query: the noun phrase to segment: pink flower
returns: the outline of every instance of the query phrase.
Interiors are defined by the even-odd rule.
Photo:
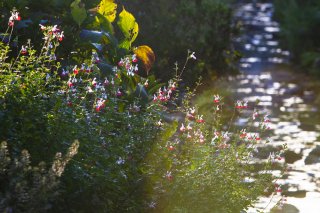
[[[153,100],[155,103],[158,99],[158,98],[154,93]]]
[[[73,69],[73,72],[76,76],[79,72],[79,70],[76,65],[75,65]]]
[[[247,136],[246,129],[244,129],[240,131],[240,138],[245,138]]]
[[[9,21],[8,24],[11,28],[12,27],[14,26],[14,21]]]
[[[70,78],[67,83],[69,87],[73,87],[74,86]]]
[[[282,190],[280,185],[276,185],[275,188],[276,193],[279,195],[282,193]]]
[[[148,78],[144,84],[145,87],[147,88],[149,84],[148,82]]]
[[[187,129],[185,127],[183,123],[180,128],[180,131],[183,132]]]
[[[195,111],[196,111],[195,107],[191,108],[190,108],[186,116],[187,116],[188,119],[191,120],[195,119]]]
[[[54,25],[51,30],[52,33],[57,34],[59,31],[60,33],[60,30],[57,25]]]
[[[195,116],[189,113],[186,114],[188,115],[186,115],[189,120],[194,120],[195,118]]]
[[[172,173],[168,171],[167,172],[165,176],[168,181],[172,181],[173,179]]]
[[[221,101],[221,97],[218,95],[214,95],[214,99],[213,102],[215,103],[219,103]]]
[[[237,101],[236,106],[237,109],[243,109],[248,108],[248,102],[246,101]]]
[[[39,24],[41,30],[46,30],[47,28],[43,25]]]
[[[198,123],[204,123],[205,122],[203,118],[203,115],[199,116],[198,114],[198,117],[196,121]]]
[[[171,79],[169,82],[169,86],[168,87],[171,91],[175,91],[176,89],[176,82],[173,82]]]
[[[264,121],[265,123],[269,123],[270,122],[269,115],[265,115],[264,117]]]
[[[168,148],[169,151],[173,151],[175,148],[174,146],[170,145]]]
[[[21,54],[23,54],[23,55],[27,53],[27,49],[25,45],[22,45],[21,50]]]
[[[105,104],[106,100],[102,99],[98,99],[96,105],[96,112],[100,112],[105,106]]]
[[[204,137],[202,133],[200,133],[199,137],[199,141],[200,143],[204,143]]]
[[[11,17],[9,19],[8,25],[12,27],[14,26],[14,21],[20,21],[21,19],[20,14],[19,16],[19,12],[15,11],[11,12]]]
[[[189,139],[193,138],[192,137],[188,131],[187,138]]]
[[[193,129],[192,128],[190,124],[190,122],[187,127],[188,132],[189,131]]]
[[[96,78],[94,78],[91,83],[94,88],[97,84]]]
[[[259,115],[257,111],[254,111],[252,115],[252,119],[255,120]]]
[[[110,83],[108,79],[107,78],[106,76],[104,83],[105,86],[108,86]]]
[[[133,54],[132,57],[132,62],[136,63],[137,61],[138,63],[138,60],[135,54]]]
[[[122,93],[118,87],[117,93],[116,91],[116,95],[119,97],[122,96]]]

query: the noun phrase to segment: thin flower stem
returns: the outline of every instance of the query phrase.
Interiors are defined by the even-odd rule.
[[[179,76],[179,79],[181,79],[181,77],[186,68],[186,66],[189,60],[189,55],[186,60],[182,70]]]
[[[10,72],[13,66],[14,66],[21,54],[21,52],[20,50],[16,58],[15,57],[15,61],[10,65],[9,70]]]
[[[10,42],[13,31],[13,27],[14,28],[12,25],[11,31],[9,36],[8,45]]]

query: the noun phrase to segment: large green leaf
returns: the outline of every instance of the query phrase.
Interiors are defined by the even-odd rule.
[[[113,2],[115,1],[113,0],[102,0],[99,5],[98,9],[98,13],[100,13],[102,15],[111,23],[115,20],[116,16],[116,14],[117,4]]]
[[[128,12],[123,8],[122,12],[119,15],[119,19],[117,23],[122,32],[125,37],[123,43],[129,43],[131,47],[131,43],[135,40],[137,36],[139,31],[139,27],[137,22],[136,22],[135,18],[132,14]]]
[[[76,0],[72,2],[70,8],[71,6],[71,14],[75,22],[80,26],[87,17],[87,14],[85,9],[81,2],[81,0]]]

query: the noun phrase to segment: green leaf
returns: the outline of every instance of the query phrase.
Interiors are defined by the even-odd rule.
[[[129,40],[125,39],[124,40],[123,39],[119,45],[119,48],[123,48],[124,49],[129,50],[131,46],[131,42]]]
[[[87,17],[87,14],[83,4],[82,5],[81,0],[75,0],[75,1],[71,3],[71,14],[75,22],[80,26]]]
[[[102,0],[99,5],[98,8],[98,13],[100,13],[102,15],[111,23],[115,20],[116,16],[116,14],[117,4],[113,2],[115,1],[113,0]]]
[[[122,43],[126,44],[128,47],[128,42],[130,47],[131,45],[131,43],[135,40],[137,36],[139,31],[139,27],[137,22],[136,22],[135,18],[132,14],[128,12],[123,8],[122,12],[119,15],[119,19],[117,23],[122,32],[125,37],[124,41]]]
[[[99,25],[100,29],[102,29],[103,30],[111,33],[114,34],[114,30],[112,24],[107,17],[104,16],[98,13],[95,18],[95,22]]]

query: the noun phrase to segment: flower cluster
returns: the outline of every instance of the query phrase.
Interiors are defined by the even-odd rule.
[[[45,37],[44,38],[45,41],[49,41],[49,40],[51,41],[53,39],[61,42],[64,38],[64,32],[59,29],[57,25],[51,26],[46,26],[39,24],[39,25],[41,29],[44,33]]]
[[[87,94],[91,94],[95,96],[95,99],[90,100],[86,99],[87,102],[91,102],[96,112],[101,112],[106,106],[107,101],[109,100],[109,96],[112,97],[118,97],[122,95],[120,85],[116,85],[114,80],[112,77],[111,83],[106,76],[104,80],[96,78],[92,68],[96,65],[90,64],[82,64],[79,69],[77,65],[71,68],[63,68],[61,74],[61,78],[69,78],[66,82],[67,88],[67,105],[72,106],[76,103],[82,103],[82,100],[86,98]]]
[[[195,115],[195,108],[189,108],[187,115],[188,120],[184,123],[182,123],[179,129],[180,133],[184,136],[189,140],[191,140],[191,139],[195,142],[202,144],[205,142],[205,137],[201,129],[204,122],[203,117],[202,115]],[[197,116],[197,120],[196,118]]]
[[[214,135],[211,141],[211,145],[216,146],[217,146],[218,149],[225,149],[230,147],[230,143],[229,145],[228,143],[230,139],[230,133],[228,131],[224,132],[220,132],[216,130],[215,132],[214,130]]]
[[[242,101],[238,100],[236,103],[236,108],[239,109],[244,109],[248,108],[248,102],[246,101]]]
[[[214,97],[213,102],[216,103],[220,103],[221,99],[222,98],[218,95],[214,95]]]
[[[269,115],[265,115],[262,121],[259,125],[261,130],[270,130],[270,122],[271,122],[269,118]]]
[[[166,102],[170,100],[173,93],[176,89],[176,82],[170,81],[169,80],[168,88],[166,87],[159,88],[158,92],[156,93],[158,94],[154,94],[153,99],[154,102],[160,101],[161,102]]]
[[[281,185],[277,184],[275,184],[275,192],[279,195],[281,195],[282,191]]]
[[[138,71],[138,64],[134,64],[138,62],[138,60],[135,54],[131,55],[133,56],[128,56],[124,58],[123,58],[119,61],[118,66],[125,69],[127,75],[130,76],[134,76]]]
[[[29,48],[25,45],[22,45],[20,52],[23,56],[24,55],[27,54],[28,50],[26,49]]]
[[[9,19],[8,25],[11,27],[13,27],[15,23],[15,21],[19,21],[21,20],[21,16],[19,14],[19,12],[18,12],[14,10],[14,11],[11,12],[11,15]]]

